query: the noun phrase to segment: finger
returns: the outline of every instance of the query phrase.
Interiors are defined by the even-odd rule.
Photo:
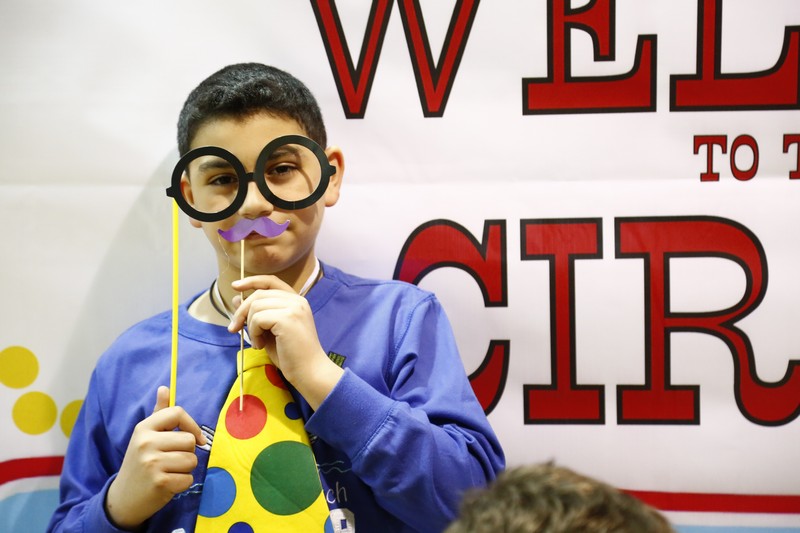
[[[204,445],[206,441],[199,426],[184,409],[178,406],[174,406],[161,409],[146,419],[149,429],[156,431],[170,431],[177,429],[192,434],[196,442],[200,445]]]
[[[194,439],[197,444],[201,446],[206,444],[206,439],[199,425],[184,411],[183,412],[184,416],[181,417],[177,426],[181,431],[187,432],[194,436]]]
[[[272,308],[280,308],[286,304],[281,303],[284,297],[290,294],[286,292],[287,291],[277,290],[260,289],[255,291],[241,302],[231,317],[231,322],[228,327],[229,332],[238,332],[245,324],[252,325],[252,315],[256,311]]]
[[[158,433],[158,441],[154,444],[161,452],[172,452],[189,453],[193,455],[195,451],[196,439],[194,435],[188,432],[180,431],[167,431]]]
[[[189,474],[195,469],[198,463],[198,459],[194,452],[187,452],[178,451],[174,452],[169,452],[164,454],[161,459],[164,472],[175,474]]]
[[[255,349],[264,349],[268,344],[274,347],[275,341],[274,336],[270,330],[271,325],[268,323],[252,321],[248,327],[249,334],[252,344]]]
[[[156,480],[155,481],[156,486],[160,487],[172,494],[179,494],[190,488],[194,480],[191,473],[165,473]]]
[[[252,290],[263,289],[265,290],[274,289],[292,292],[296,292],[291,286],[276,276],[268,275],[259,275],[257,276],[251,276],[238,280],[234,280],[232,283],[232,287],[238,292],[243,292]]]
[[[273,298],[269,297],[264,297],[247,303],[247,315],[244,317],[248,326],[248,330],[251,335],[257,335],[272,328],[276,321],[275,316],[282,305]]]
[[[154,413],[159,411],[169,406],[170,393],[170,389],[164,385],[158,387],[156,404],[153,411]]]

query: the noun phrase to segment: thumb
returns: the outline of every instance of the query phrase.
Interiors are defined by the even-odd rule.
[[[157,393],[157,397],[156,404],[154,408],[153,412],[156,412],[169,406],[170,394],[170,389],[166,386],[159,386]]]

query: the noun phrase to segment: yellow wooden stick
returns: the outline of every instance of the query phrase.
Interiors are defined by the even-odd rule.
[[[242,379],[240,379],[239,411],[243,410],[243,389],[244,355],[244,325],[240,331],[240,366],[242,374]],[[245,241],[243,238],[240,242],[240,279],[244,279],[244,251]],[[242,293],[242,299],[244,296]]]
[[[179,241],[178,237],[179,231],[179,208],[177,202],[173,201],[172,224],[172,256],[173,260],[172,265],[172,321],[170,387],[169,406],[175,406],[177,374],[178,346],[178,313],[179,291],[178,283],[179,261]]]

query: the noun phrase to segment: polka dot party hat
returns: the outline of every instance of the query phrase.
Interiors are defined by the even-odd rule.
[[[240,372],[221,410],[214,435],[196,526],[196,532],[239,533],[266,531],[331,531],[329,511],[324,498],[314,457],[299,409],[276,367],[270,363],[266,351],[248,348],[244,350],[244,372]],[[240,399],[240,380],[243,376],[244,396]]]

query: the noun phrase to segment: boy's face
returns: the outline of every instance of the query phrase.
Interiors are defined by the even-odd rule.
[[[242,218],[253,219],[266,216],[279,225],[289,221],[287,229],[277,237],[269,238],[254,233],[244,239],[245,253],[244,268],[247,274],[275,274],[289,283],[313,266],[315,241],[321,225],[324,208],[335,204],[338,198],[343,168],[342,154],[337,148],[325,149],[328,160],[336,169],[322,198],[311,206],[298,210],[280,210],[267,201],[258,189],[255,182],[249,183],[247,196],[243,204],[233,216],[217,222],[202,222],[191,220],[193,226],[202,228],[216,253],[220,271],[239,271],[240,244],[228,242],[218,234],[218,230],[227,230]],[[244,119],[220,119],[209,122],[200,127],[191,143],[190,149],[206,146],[216,146],[226,149],[239,159],[247,172],[252,172],[259,154],[267,143],[282,135],[307,135],[302,127],[293,120],[265,114],[257,114]],[[184,175],[182,186],[190,194],[191,185]]]

